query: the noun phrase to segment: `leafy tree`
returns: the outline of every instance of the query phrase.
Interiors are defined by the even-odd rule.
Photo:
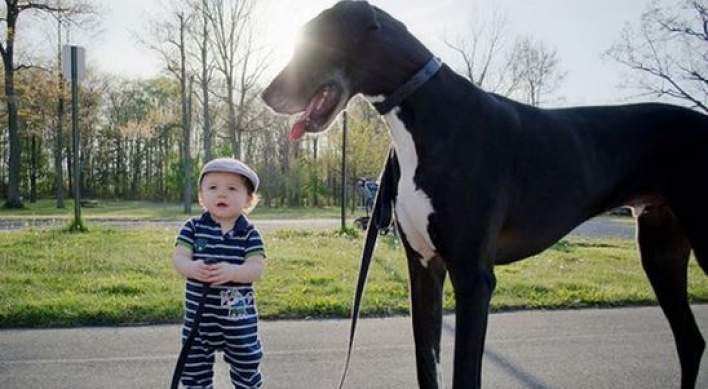
[[[0,6],[0,10],[4,11],[4,16],[0,18],[1,25],[0,29],[4,28],[5,37],[3,42],[0,42],[0,53],[4,67],[4,88],[8,120],[9,149],[9,173],[5,207],[12,208],[22,208],[23,204],[19,188],[19,181],[21,154],[18,98],[15,86],[15,72],[27,66],[15,64],[15,44],[18,33],[18,23],[20,15],[27,12],[60,12],[65,14],[69,17],[89,14],[93,12],[90,4],[80,1],[67,2],[66,6],[58,6],[57,1],[23,0],[5,0],[5,4]]]
[[[18,74],[16,81],[16,90],[19,101],[18,117],[22,131],[21,138],[26,150],[22,165],[27,169],[21,169],[20,177],[29,177],[30,203],[36,202],[38,195],[38,180],[39,172],[44,171],[52,155],[42,148],[45,140],[52,138],[53,120],[53,114],[52,109],[56,92],[52,87],[46,89],[46,85],[52,85],[51,74],[45,72],[38,68],[32,68]]]
[[[342,135],[342,129],[341,124],[328,133],[327,145],[322,159],[324,164],[326,186],[332,189],[332,195],[338,198],[342,185],[345,185],[347,204],[352,209],[359,204],[359,194],[356,184],[359,178],[377,179],[383,166],[391,141],[386,127],[376,112],[367,104],[356,104],[349,107],[347,146],[347,172],[346,183],[341,183]]]

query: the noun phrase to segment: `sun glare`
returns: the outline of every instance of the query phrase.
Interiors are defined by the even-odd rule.
[[[304,24],[323,10],[334,4],[336,0],[269,0],[265,3],[264,14],[264,19],[266,22],[263,27],[264,34],[263,38],[272,53],[272,60],[269,67],[276,69],[280,69],[288,62],[299,39],[299,31]]]

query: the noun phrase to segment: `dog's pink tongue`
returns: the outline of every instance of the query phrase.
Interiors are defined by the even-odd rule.
[[[302,115],[291,128],[289,135],[291,140],[296,140],[302,138],[305,134],[310,123],[311,116],[320,112],[323,106],[327,101],[330,94],[330,87],[325,87],[316,94],[311,100]]]
[[[308,120],[306,117],[302,117],[304,118],[299,119],[291,128],[289,135],[290,139],[292,140],[296,140],[302,138],[305,134]]]

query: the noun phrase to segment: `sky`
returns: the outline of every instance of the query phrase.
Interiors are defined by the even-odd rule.
[[[614,61],[601,58],[602,54],[620,39],[620,32],[627,23],[637,24],[641,15],[650,2],[645,0],[371,0],[370,2],[405,23],[411,32],[447,63],[454,63],[457,59],[444,43],[444,39],[459,36],[474,21],[483,20],[498,12],[506,17],[507,36],[512,37],[519,35],[528,36],[557,51],[561,70],[566,73],[565,81],[557,94],[562,97],[555,105],[589,105],[622,103],[632,92],[618,88],[624,69]],[[104,72],[131,77],[150,77],[158,74],[161,69],[158,57],[136,43],[135,35],[143,33],[149,20],[165,12],[165,2],[161,0],[97,0],[106,11],[102,33],[88,37],[77,37],[75,44],[86,46],[86,53],[89,64]],[[332,0],[259,0],[263,15],[263,25],[267,27],[262,39],[281,53],[271,62],[272,75],[286,63],[298,28],[321,11],[336,2]]]

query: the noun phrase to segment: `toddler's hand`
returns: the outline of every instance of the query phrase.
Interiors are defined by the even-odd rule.
[[[206,266],[208,266],[209,277],[207,282],[211,283],[213,285],[219,285],[227,283],[233,280],[236,269],[236,265],[231,264],[224,262],[219,263]]]
[[[192,261],[189,266],[188,271],[188,277],[192,278],[204,283],[211,283],[210,279],[212,273],[210,269],[211,265],[206,265],[202,259],[198,261]]]

